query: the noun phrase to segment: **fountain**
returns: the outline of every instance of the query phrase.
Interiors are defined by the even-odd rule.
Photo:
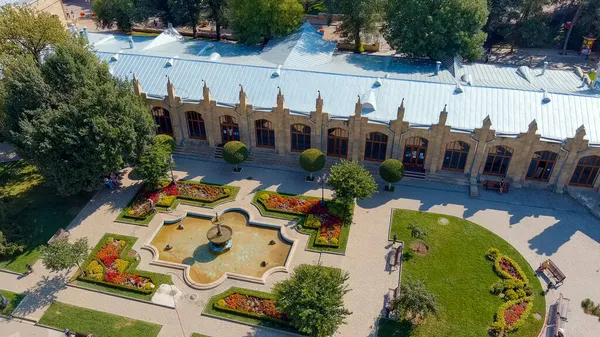
[[[217,212],[216,215],[211,221],[214,226],[208,230],[206,235],[209,242],[210,251],[216,254],[221,254],[231,249],[232,243],[232,237],[233,231],[231,227],[222,224],[223,221],[220,218]]]

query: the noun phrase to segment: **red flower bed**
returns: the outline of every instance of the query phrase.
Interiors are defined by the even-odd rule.
[[[151,280],[148,278],[133,274],[122,273],[114,269],[108,269],[105,274],[104,281],[111,283],[129,287],[133,287],[141,289],[145,289],[147,284],[151,284]]]
[[[507,328],[509,328],[519,320],[527,307],[528,303],[526,302],[521,302],[519,303],[514,305],[506,309],[504,313],[504,319],[506,323]]]
[[[315,208],[321,202],[318,200],[310,200],[288,196],[277,195],[271,194],[264,194],[270,197],[266,200],[263,199],[263,202],[267,208],[284,212],[301,213],[305,214],[312,213],[313,208]]]
[[[202,184],[188,183],[182,182],[178,182],[178,187],[179,195],[186,198],[202,200],[203,201],[214,201],[221,198],[225,197],[229,195],[228,189],[222,187]]]
[[[505,258],[501,258],[499,262],[499,265],[501,269],[513,277],[517,279],[522,281],[523,279],[516,267],[510,261]]]
[[[121,241],[113,239],[109,239],[100,250],[96,253],[95,258],[101,261],[108,268],[112,267],[116,259],[118,259],[120,253],[123,247]]]
[[[235,293],[224,298],[225,304],[229,308],[267,316],[275,318],[279,320],[287,321],[286,315],[282,313],[275,308],[275,304],[273,300]]]

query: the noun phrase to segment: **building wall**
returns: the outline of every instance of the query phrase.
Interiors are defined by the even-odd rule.
[[[518,135],[503,135],[495,131],[489,117],[483,120],[480,128],[473,130],[458,130],[445,123],[449,112],[443,107],[437,124],[429,126],[412,126],[404,118],[405,111],[404,100],[398,109],[396,119],[387,124],[371,122],[361,115],[362,107],[360,100],[356,103],[354,114],[346,118],[331,116],[323,110],[323,100],[318,92],[315,104],[315,110],[308,114],[293,113],[285,107],[285,97],[281,91],[274,96],[275,105],[270,111],[256,110],[247,101],[247,94],[240,87],[239,102],[234,106],[220,106],[211,98],[208,86],[204,85],[203,99],[196,103],[183,102],[176,94],[172,82],[168,83],[168,95],[162,100],[148,98],[144,93],[139,82],[134,79],[135,90],[153,107],[161,107],[169,110],[175,139],[181,143],[205,142],[214,147],[222,143],[220,116],[232,116],[239,126],[240,138],[251,150],[256,150],[256,136],[255,121],[262,119],[270,121],[275,135],[275,148],[260,148],[261,152],[271,153],[277,156],[284,156],[291,153],[291,136],[290,129],[293,124],[303,124],[311,127],[311,148],[317,148],[327,155],[327,134],[329,129],[338,128],[346,131],[348,135],[348,150],[347,159],[365,161],[366,136],[372,132],[378,132],[387,136],[386,158],[403,159],[406,141],[412,137],[422,137],[428,140],[423,170],[429,175],[437,174],[447,176],[464,177],[472,181],[497,180],[504,179],[516,187],[529,187],[549,189],[562,193],[571,179],[580,159],[587,156],[600,156],[600,148],[588,147],[588,141],[583,139],[586,133],[583,124],[576,132],[574,137],[560,141],[542,139],[537,132],[537,125],[534,119],[530,124],[527,131]],[[526,175],[534,154],[539,151],[550,151],[558,154],[548,181],[527,180]],[[505,177],[484,175],[485,164],[488,157],[488,151],[497,146],[505,146],[513,149],[512,156]],[[462,141],[470,146],[464,170],[457,172],[444,169],[443,162],[447,145],[455,141]],[[189,138],[185,111],[195,111],[201,114],[205,124],[207,140],[203,141]],[[596,191],[600,186],[600,179],[593,178],[593,187]]]
[[[65,14],[65,10],[63,6],[62,0],[39,0],[34,2],[28,5],[37,11],[44,11],[49,13],[58,17],[62,24],[66,26],[67,22]]]

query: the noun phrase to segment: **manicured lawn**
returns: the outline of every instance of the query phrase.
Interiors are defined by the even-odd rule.
[[[58,302],[54,302],[47,310],[39,322],[42,324],[57,328],[61,330],[67,328],[72,331],[90,334],[100,337],[108,336],[113,337],[148,337],[157,336],[162,326],[155,324],[106,313],[73,306]]]
[[[9,316],[19,304],[25,296],[23,294],[19,294],[4,290],[0,290],[0,293],[11,302],[10,303],[6,308],[0,310],[0,314],[4,315]]]
[[[315,245],[315,238],[318,234],[318,230],[309,228],[304,228],[303,225],[305,219],[305,215],[297,215],[267,210],[262,203],[258,201],[259,196],[264,193],[284,195],[289,196],[293,196],[309,200],[318,200],[321,198],[290,194],[262,190],[256,192],[251,203],[257,207],[262,216],[277,218],[287,220],[297,220],[297,227],[299,231],[310,236],[309,240],[308,240],[306,249],[325,252],[340,253],[345,253],[351,226],[347,225],[342,226],[340,237],[339,247],[330,247]]]
[[[129,262],[129,266],[126,270],[127,273],[134,274],[147,277],[151,279],[155,286],[155,290],[159,288],[161,284],[173,284],[171,275],[155,273],[136,269],[141,260],[135,261],[134,257],[128,256],[128,254],[138,238],[134,237],[106,233],[103,237],[91,252],[87,259],[82,265],[84,269],[94,258],[96,254],[102,247],[109,237],[127,241],[127,244],[119,257]],[[112,286],[93,282],[84,279],[76,278],[73,283],[76,285],[87,288],[115,294],[138,299],[150,301],[154,293],[148,294],[138,292],[131,290],[113,287]],[[79,277],[79,274],[74,277]]]
[[[236,197],[240,189],[240,187],[226,185],[222,185],[193,181],[185,181],[188,183],[211,185],[222,187],[230,189],[231,193],[228,197],[211,202],[204,202],[186,199],[177,199],[170,208],[175,209],[180,204],[210,208],[214,208],[219,205],[235,200]],[[147,226],[152,220],[157,213],[148,216],[144,219],[136,219],[125,216],[129,208],[141,194],[137,193],[119,215],[115,221],[143,226]],[[156,206],[157,211],[165,211],[167,207]]]
[[[501,253],[512,258],[519,264],[530,281],[534,291],[534,307],[532,313],[538,312],[543,318],[545,313],[545,299],[541,294],[542,290],[541,285],[534,271],[517,250],[504,240],[486,229],[472,222],[451,216],[413,211],[397,210],[393,213],[390,236],[396,234],[399,240],[405,241],[405,252],[411,252],[410,257],[404,262],[402,280],[411,279],[424,281],[426,287],[436,295],[440,306],[440,317],[431,316],[426,319],[424,324],[411,331],[405,324],[385,321],[379,331],[378,336],[442,337],[450,336],[473,337],[488,336],[487,328],[494,320],[494,314],[504,301],[489,292],[490,287],[501,278],[494,272],[492,262],[486,259],[485,252],[492,247],[500,249]],[[427,256],[412,254],[411,245],[414,240],[410,235],[409,224],[415,224],[427,230],[428,234],[423,240],[430,246]],[[524,326],[509,336],[522,337],[533,337],[539,335],[544,320],[535,320],[531,314]],[[442,217],[448,219],[448,224],[441,224],[438,220]]]
[[[62,197],[57,195],[53,188],[44,185],[44,178],[38,173],[37,168],[23,160],[0,164],[0,194],[3,198],[6,209],[7,222],[0,224],[0,229],[9,240],[26,242],[26,247],[24,252],[10,257],[0,258],[0,268],[22,273],[27,272],[25,264],[33,264],[38,260],[40,253],[40,246],[44,244],[61,228],[65,228],[87,203],[94,193],[82,193],[68,197]]]

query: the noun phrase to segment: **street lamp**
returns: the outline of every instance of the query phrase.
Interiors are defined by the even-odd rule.
[[[324,188],[328,181],[328,177],[326,173],[323,173],[323,176],[319,177],[316,178],[316,180],[317,184],[321,186],[322,192],[321,206],[325,206],[324,193]]]

